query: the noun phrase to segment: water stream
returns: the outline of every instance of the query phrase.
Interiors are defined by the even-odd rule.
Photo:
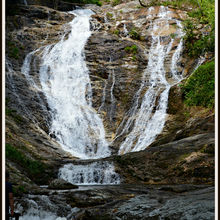
[[[85,44],[91,34],[89,22],[92,11],[88,10],[75,10],[73,13],[77,16],[69,25],[71,26],[71,32],[66,40],[64,38],[57,44],[49,48],[44,49],[40,72],[40,79],[42,88],[47,98],[48,103],[51,109],[53,109],[52,124],[49,132],[54,135],[64,150],[68,151],[75,156],[84,159],[106,157],[110,155],[110,152],[107,141],[105,139],[105,132],[102,121],[96,112],[92,107],[92,95],[91,84],[83,52]]]
[[[90,16],[94,13],[90,10],[84,10],[78,9],[68,13],[74,14],[75,18],[67,25],[63,35],[58,43],[42,47],[28,54],[25,59],[21,71],[26,78],[30,87],[34,90],[43,92],[49,105],[51,117],[49,135],[55,139],[61,146],[64,150],[81,159],[96,159],[108,157],[111,153],[108,142],[105,137],[105,129],[100,114],[105,105],[106,94],[110,97],[111,105],[108,113],[110,122],[113,121],[115,110],[115,102],[114,89],[116,77],[113,68],[111,71],[108,78],[105,83],[101,105],[97,112],[92,106],[92,90],[89,72],[85,62],[84,48],[87,41],[91,35],[90,26]],[[142,76],[140,86],[134,97],[133,104],[122,121],[116,133],[115,139],[123,135],[127,136],[121,145],[118,154],[124,154],[133,151],[139,151],[144,149],[151,144],[162,130],[165,123],[169,89],[173,84],[178,82],[182,79],[181,72],[178,71],[177,65],[183,46],[182,35],[183,37],[182,28],[180,21],[169,16],[170,11],[165,7],[161,7],[155,20],[151,20],[149,29],[151,33],[152,40],[150,49],[148,55],[149,62]],[[68,164],[61,168],[59,173],[59,177],[76,184],[116,184],[120,183],[120,177],[115,173],[113,164],[106,161],[104,162],[95,162],[85,165],[78,165]],[[164,29],[169,30],[169,20],[176,23],[177,28],[174,39],[170,37],[168,43],[164,43],[164,38],[163,33]],[[165,63],[169,56],[172,56],[170,67],[170,71],[171,75],[169,79],[166,74]],[[31,67],[37,73],[36,56],[40,59],[39,77],[37,78],[32,75]],[[149,7],[149,14],[154,10],[153,7]],[[174,42],[177,45],[173,52]],[[97,179],[97,172],[101,177]]]
[[[105,132],[102,120],[92,106],[92,92],[88,69],[85,63],[84,47],[91,34],[90,27],[90,16],[94,13],[90,10],[83,10],[79,9],[72,12],[76,17],[69,24],[70,34],[66,37],[68,30],[65,30],[63,35],[58,43],[42,47],[28,54],[25,59],[21,71],[25,77],[31,90],[42,91],[46,97],[51,112],[50,113],[51,117],[49,135],[54,138],[61,146],[64,150],[81,159],[96,159],[110,156],[111,152],[109,148],[109,144],[105,138]],[[89,163],[83,166],[73,165],[74,164],[66,165],[60,169],[59,177],[76,184],[120,184],[120,179],[119,175],[115,173],[113,163],[105,162]],[[114,69],[108,79],[112,81],[110,91],[112,104],[110,114],[112,118],[114,107],[114,98],[113,91],[115,80]],[[39,78],[33,77],[32,70],[36,72],[36,57],[40,57]],[[97,180],[97,173],[101,176]],[[77,176],[82,176],[81,180]]]
[[[173,84],[179,82],[182,78],[181,74],[177,70],[177,64],[183,47],[182,36],[183,36],[181,23],[177,20],[169,17],[169,11],[164,7],[160,7],[158,18],[153,21],[150,26],[152,41],[149,53],[149,58],[148,65],[144,72],[143,72],[141,85],[135,96],[134,104],[127,113],[127,117],[122,122],[118,129],[117,134],[115,139],[123,135],[126,135],[126,140],[120,145],[119,154],[124,154],[130,152],[143,150],[154,141],[158,134],[160,134],[165,124],[169,90]],[[178,45],[173,55],[170,69],[172,80],[168,80],[166,75],[165,64],[166,59],[170,56],[170,53],[174,43],[174,39],[170,38],[168,43],[164,44],[163,39],[163,34],[164,28],[169,29],[169,22],[171,19],[175,21],[178,28],[177,28],[175,40],[179,40]],[[146,85],[150,85],[144,95],[141,101],[141,94],[146,87]],[[149,14],[152,9],[153,8],[149,8]]]

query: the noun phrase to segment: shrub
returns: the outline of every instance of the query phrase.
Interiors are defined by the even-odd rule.
[[[215,1],[213,0],[175,0],[173,1],[165,1],[158,3],[161,5],[167,6],[169,5],[175,7],[182,8],[180,7],[189,8],[189,7],[193,8],[192,10],[188,12],[188,15],[193,18],[193,22],[189,19],[184,22],[184,29],[186,34],[184,38],[185,40],[185,44],[188,55],[192,57],[199,57],[197,56],[202,55],[206,52],[210,52],[214,53],[215,41]],[[201,33],[195,34],[192,32],[196,29],[196,25],[192,25],[195,24],[206,24],[207,30],[205,35]]]
[[[12,161],[17,163],[24,168],[27,172],[29,174],[32,176],[41,175],[41,174],[44,170],[44,165],[39,161],[33,160],[29,158],[23,153],[15,147],[7,143],[5,148],[6,158],[12,160]]]
[[[121,3],[121,0],[113,0],[111,4],[113,6],[115,6]]]
[[[132,29],[129,33],[129,34],[131,38],[136,40],[140,40],[140,34],[134,29]]]
[[[188,12],[188,15],[192,17],[194,19],[193,23],[197,22],[198,23],[206,24],[206,33],[194,34],[193,31],[195,30],[196,26],[191,23],[193,22],[189,20],[185,21],[184,25],[184,29],[186,33],[185,37],[186,47],[189,55],[192,56],[196,57],[197,56],[202,55],[206,52],[210,52],[214,53],[215,47],[215,7],[214,0],[198,0],[197,3],[197,8],[190,12]]]
[[[183,6],[187,6],[187,7],[191,6],[195,7],[196,5],[198,8],[198,1],[196,0],[174,0],[172,1],[164,1],[159,4],[161,4],[165,6],[169,6],[168,5],[175,7],[179,7],[179,8]]]
[[[114,29],[114,34],[118,36],[119,36],[120,31],[116,29],[115,31]]]
[[[106,15],[107,19],[112,20],[113,18],[113,14],[109,12],[107,12]]]
[[[193,21],[187,20],[184,23],[184,30],[186,34],[184,38],[185,40],[186,49],[189,56],[194,57],[199,57],[197,56],[202,55],[206,52],[213,52],[214,54],[215,46],[215,33],[214,29],[213,29],[205,35],[200,34],[198,35],[195,34],[194,31],[196,29],[192,22]]]
[[[129,46],[125,48],[125,50],[126,52],[136,54],[138,49],[139,48],[135,45],[130,46],[129,48]]]
[[[215,96],[215,63],[216,62],[212,61],[202,65],[191,75],[183,86],[184,100],[187,105],[191,106],[195,105],[196,106],[201,106],[205,107],[214,108]]]

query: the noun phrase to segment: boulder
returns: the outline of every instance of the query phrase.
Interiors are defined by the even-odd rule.
[[[79,187],[77,185],[73,185],[73,184],[66,181],[62,179],[55,179],[51,181],[48,187],[50,189],[64,190],[67,189],[75,189]]]

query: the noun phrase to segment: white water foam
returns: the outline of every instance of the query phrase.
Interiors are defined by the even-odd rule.
[[[168,45],[164,45],[161,41],[160,33],[162,32],[160,25],[162,21],[165,27],[169,28],[169,18],[168,16],[170,12],[167,7],[162,6],[159,11],[158,18],[153,21],[150,28],[152,31],[152,42],[149,54],[149,60],[148,65],[142,76],[142,83],[136,94],[134,103],[130,110],[127,114],[130,118],[126,118],[126,122],[123,120],[117,132],[116,138],[126,134],[126,140],[120,145],[119,154],[124,154],[130,152],[143,150],[154,141],[158,134],[160,134],[165,124],[169,90],[170,90],[172,84],[168,83],[165,76],[166,72],[164,67],[166,58],[169,56],[174,40],[172,38]],[[179,27],[177,34],[180,39],[180,41],[176,50],[172,57],[171,68],[171,72],[175,82],[180,81],[182,77],[177,70],[177,63],[179,60],[183,45],[182,36],[181,25],[179,21],[175,19],[177,26]],[[148,82],[149,86],[141,102],[140,100],[140,95],[146,85],[147,77],[150,73],[150,78]],[[150,7],[149,12],[153,9]]]
[[[23,205],[19,204],[15,204],[16,208],[16,210],[14,210],[22,215],[18,218],[21,220],[65,220],[70,219],[71,215],[72,217],[71,207],[67,207],[70,211],[70,212],[67,217],[59,216],[56,213],[58,209],[57,205],[49,199],[49,197],[45,195],[27,195],[27,196],[21,204],[25,204],[24,208]]]
[[[63,35],[58,43],[42,47],[28,54],[24,61],[21,71],[28,83],[29,89],[34,90],[38,92],[42,91],[46,97],[51,113],[52,119],[50,132],[63,149],[69,152],[73,155],[82,159],[101,158],[109,156],[111,152],[105,139],[105,133],[103,124],[101,119],[92,107],[92,92],[88,69],[85,63],[84,49],[87,39],[91,36],[90,25],[90,16],[94,13],[90,10],[76,10],[72,12],[76,17],[69,24],[70,33],[66,40],[66,35],[69,30],[65,30]],[[120,183],[120,179],[114,170],[114,164],[106,162],[104,163],[93,163],[82,168],[81,166],[80,172],[84,172],[84,184],[116,184]],[[76,171],[68,166],[64,166],[60,171],[60,176],[65,176],[66,173],[70,174]],[[113,91],[115,80],[114,71],[110,75],[112,81],[111,90],[111,95],[112,105],[114,105],[114,100]],[[96,179],[90,180],[86,178],[87,174],[91,177],[92,173],[98,173],[103,177],[96,182]],[[32,73],[38,73],[36,57],[41,58],[39,73],[39,78]],[[39,101],[41,101],[40,97],[38,96]]]
[[[94,162],[87,165],[81,165],[67,164],[60,168],[58,176],[59,176],[59,178],[63,179],[73,184],[82,185],[103,185],[120,184],[120,178],[119,174],[116,173],[115,170],[113,163],[110,163],[106,161],[101,161],[99,162]]]
[[[67,40],[63,39],[55,45],[45,49],[40,70],[40,78],[42,87],[48,101],[50,108],[53,109],[53,114],[52,125],[49,132],[54,135],[63,148],[65,150],[77,157],[84,159],[106,157],[110,155],[110,151],[108,147],[108,143],[105,139],[105,133],[103,124],[101,119],[92,107],[92,95],[91,84],[88,72],[88,69],[85,63],[85,57],[83,51],[86,43],[91,34],[89,21],[92,10],[76,10],[72,12],[76,16],[70,24],[71,28],[71,32]]]

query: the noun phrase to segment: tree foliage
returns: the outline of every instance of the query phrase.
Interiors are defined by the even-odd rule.
[[[190,106],[194,105],[212,108],[214,107],[215,99],[215,63],[216,62],[212,61],[204,64],[199,67],[188,79],[183,87],[183,88],[185,103]]]
[[[185,37],[185,44],[189,55],[195,57],[205,54],[206,52],[210,52],[214,53],[215,47],[215,7],[214,0],[197,0],[199,7],[198,7],[194,10],[188,13],[188,15],[194,19],[194,22],[190,19],[186,20],[184,23],[184,29],[186,34]],[[195,18],[198,21],[196,22],[204,25],[203,31],[199,34],[195,32],[197,24],[195,22]]]

